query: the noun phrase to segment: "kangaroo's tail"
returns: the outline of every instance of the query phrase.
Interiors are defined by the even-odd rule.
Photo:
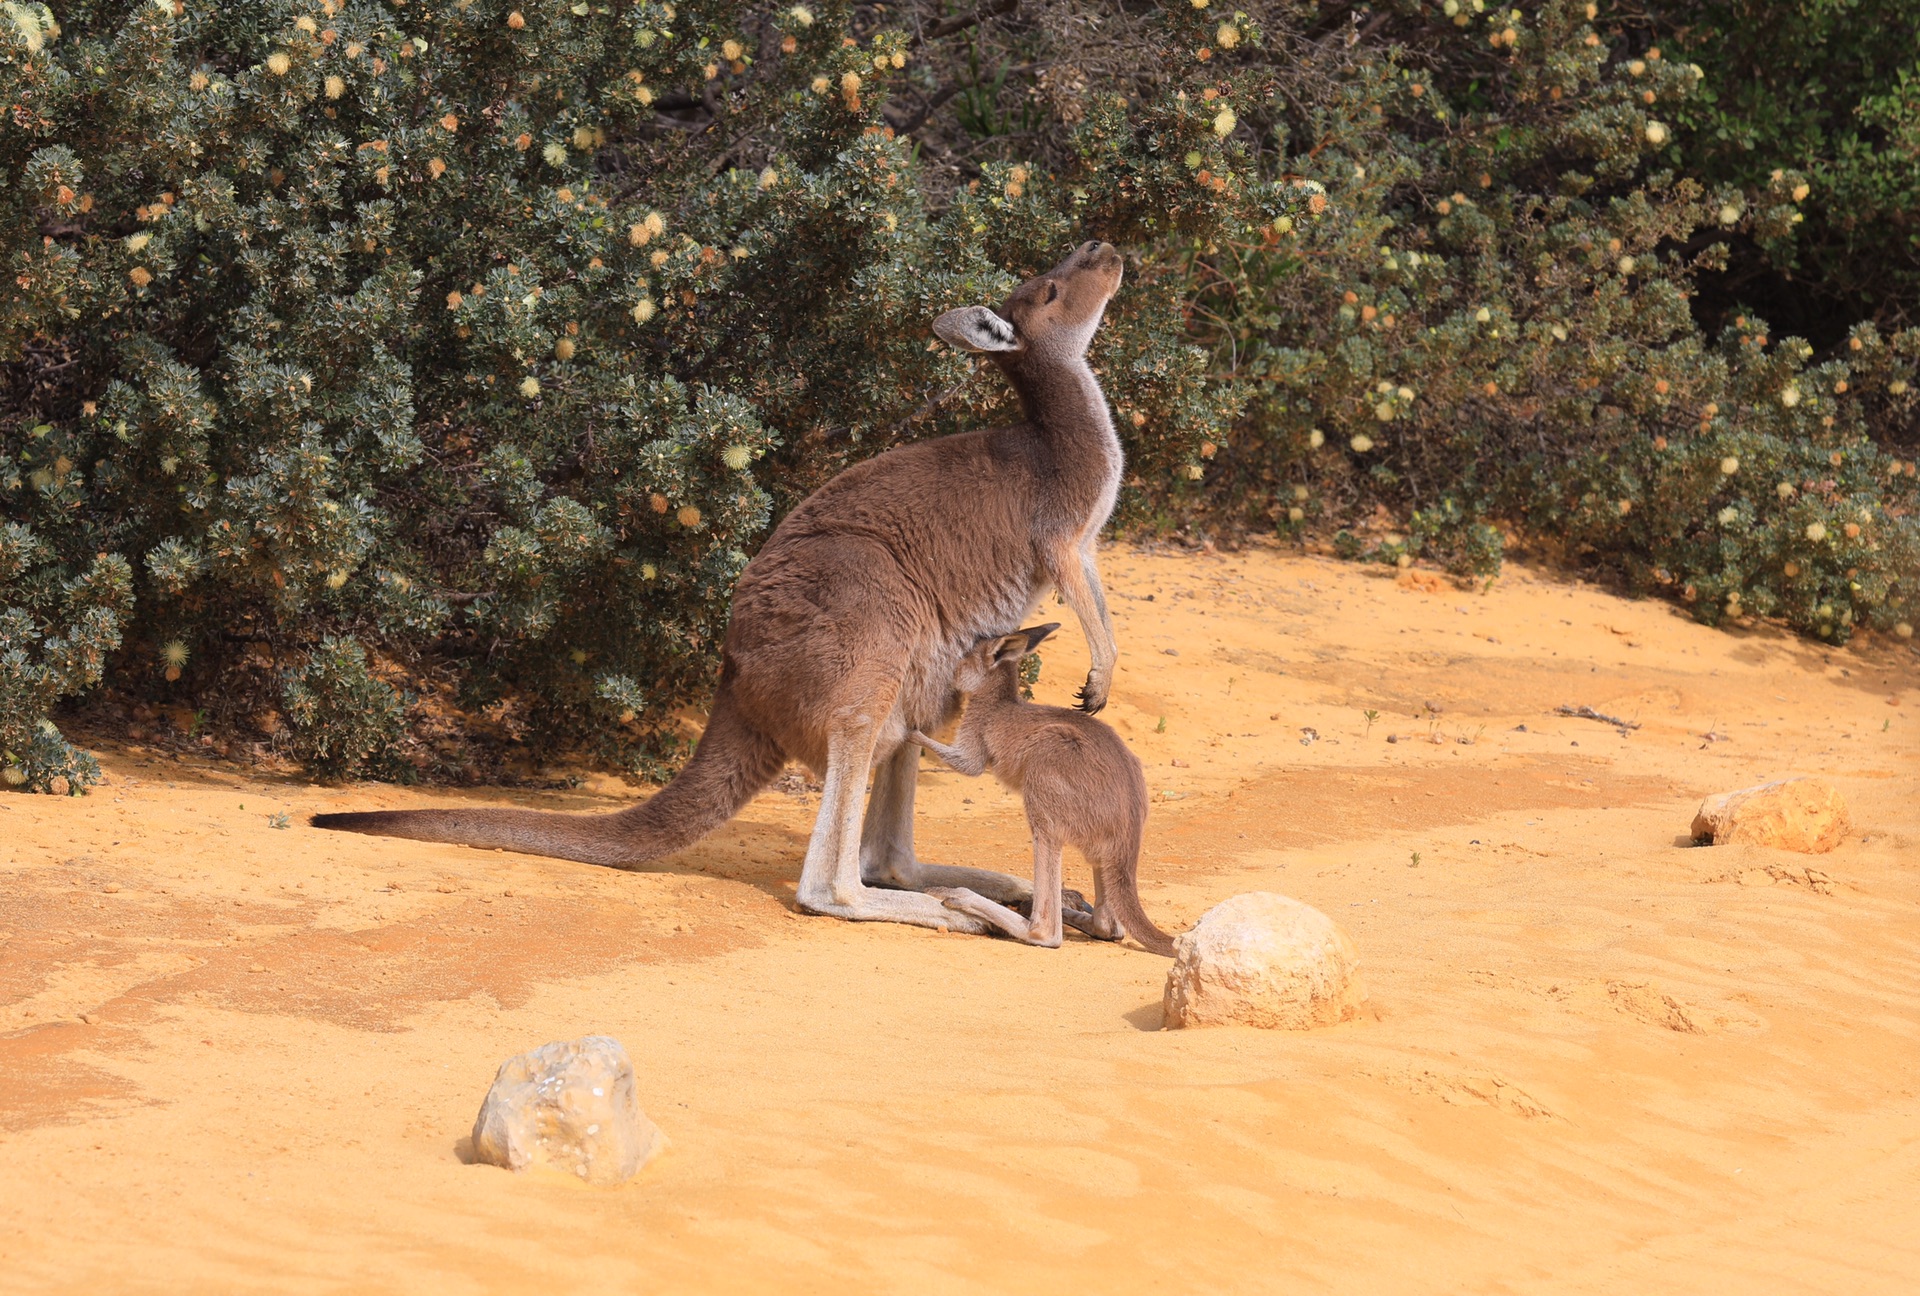
[[[384,836],[504,849],[613,866],[632,866],[681,850],[731,818],[781,771],[786,757],[779,745],[744,721],[724,686],[717,696],[706,729],[690,761],[670,783],[645,802],[609,815],[581,815],[521,810],[469,809],[364,812],[314,815],[310,821],[316,827]]]
[[[1151,952],[1168,957],[1174,954],[1174,940],[1155,925],[1142,908],[1137,891],[1137,872],[1139,848],[1137,838],[1135,844],[1116,861],[1101,870],[1101,896],[1128,935]]]

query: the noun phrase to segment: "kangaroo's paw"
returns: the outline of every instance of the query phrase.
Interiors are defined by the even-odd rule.
[[[1100,712],[1107,705],[1109,688],[1108,682],[1090,675],[1076,694],[1076,704],[1079,709],[1091,715]]]

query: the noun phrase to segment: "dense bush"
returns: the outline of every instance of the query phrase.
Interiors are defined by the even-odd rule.
[[[896,442],[1010,414],[1003,383],[929,340],[926,323],[947,306],[992,299],[1089,233],[1127,246],[1135,264],[1095,354],[1127,440],[1131,524],[1329,531],[1387,507],[1396,530],[1349,529],[1357,556],[1434,558],[1466,574],[1497,571],[1504,526],[1688,599],[1702,615],[1773,614],[1828,637],[1909,618],[1916,556],[1913,465],[1897,456],[1912,410],[1916,338],[1862,326],[1824,355],[1746,315],[1711,340],[1694,326],[1690,294],[1731,242],[1785,239],[1811,205],[1805,167],[1699,177],[1678,168],[1674,133],[1704,101],[1701,72],[1559,0],[1522,13],[1469,0],[1375,8],[990,0],[984,7],[343,0],[260,0],[215,6],[146,1],[0,9],[0,256],[0,510],[0,734],[10,778],[79,787],[90,771],[48,726],[51,703],[109,673],[124,695],[191,704],[222,731],[267,733],[319,771],[486,775],[484,735],[651,768],[677,754],[675,711],[707,687],[732,582],[774,518],[839,467]]]

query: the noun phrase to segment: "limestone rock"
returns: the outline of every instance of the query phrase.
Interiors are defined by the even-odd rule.
[[[1265,892],[1237,895],[1206,913],[1192,930],[1176,937],[1174,962],[1164,992],[1164,1023],[1167,1028],[1220,1024],[1242,1024],[1268,1028],[1305,1029],[1355,1018],[1366,998],[1354,946],[1345,932],[1323,913],[1292,898]]]
[[[1850,828],[1848,812],[1838,790],[1823,780],[1798,776],[1707,798],[1697,812],[1692,825],[1693,840],[1702,844],[1746,843],[1806,853],[1825,853],[1842,843]]]
[[[623,1047],[610,1037],[590,1036],[576,1040],[551,1043],[503,1062],[475,1122],[472,1138],[475,1160],[519,1171],[542,1166],[597,1184],[614,1184],[633,1176],[665,1143],[665,1135],[639,1110],[632,1063]]]

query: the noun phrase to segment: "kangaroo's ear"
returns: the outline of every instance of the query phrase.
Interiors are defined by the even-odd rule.
[[[982,306],[970,306],[945,312],[933,322],[933,331],[941,340],[959,349],[977,353],[1014,351],[1020,348],[1013,326],[989,308]]]

